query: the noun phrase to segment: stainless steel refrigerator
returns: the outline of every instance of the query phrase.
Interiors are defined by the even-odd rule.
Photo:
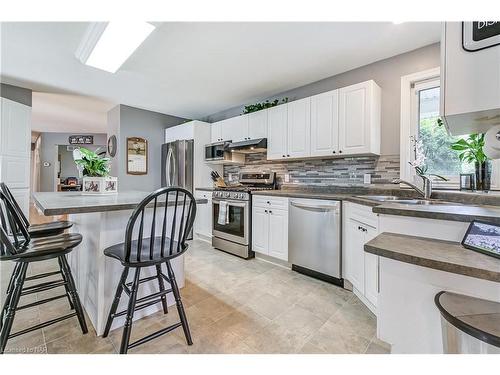
[[[194,153],[193,148],[194,144],[194,140],[176,140],[162,145],[162,168],[161,172],[162,184],[163,187],[174,186],[182,187],[191,192],[193,192]]]

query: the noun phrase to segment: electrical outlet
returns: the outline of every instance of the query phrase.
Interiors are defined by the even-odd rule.
[[[364,184],[371,184],[371,174],[364,174]]]
[[[289,183],[290,181],[290,175],[291,174],[287,173],[284,175],[284,179],[285,183]]]

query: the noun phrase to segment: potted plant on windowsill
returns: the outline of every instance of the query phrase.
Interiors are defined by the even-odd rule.
[[[82,190],[82,194],[94,195],[99,194],[110,194],[117,193],[117,178],[109,176],[109,158],[102,157],[96,152],[91,151],[81,146],[76,153],[74,158],[77,165],[82,172],[83,176]]]
[[[483,150],[485,141],[485,134],[471,134],[466,138],[460,139],[450,146],[454,151],[459,151],[459,158],[461,161],[465,161],[469,163],[474,163],[475,167],[476,190],[489,191],[491,186],[491,171],[488,157],[485,155]]]

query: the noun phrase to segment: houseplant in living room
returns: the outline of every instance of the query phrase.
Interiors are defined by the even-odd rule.
[[[491,169],[488,157],[485,155],[483,150],[485,142],[485,134],[471,134],[466,138],[461,138],[449,146],[454,150],[459,152],[459,160],[475,164],[475,170],[476,190],[489,191],[491,184]]]
[[[74,156],[75,162],[83,174],[82,193],[91,195],[100,194],[111,194],[117,192],[117,178],[109,176],[110,167],[109,164],[110,158],[102,157],[96,152],[81,147],[75,150]]]

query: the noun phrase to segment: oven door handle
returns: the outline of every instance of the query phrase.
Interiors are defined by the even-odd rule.
[[[224,201],[228,203],[228,206],[239,207],[243,208],[247,207],[247,203],[242,203],[233,201],[229,201],[222,199],[212,199],[213,202],[219,202]]]

